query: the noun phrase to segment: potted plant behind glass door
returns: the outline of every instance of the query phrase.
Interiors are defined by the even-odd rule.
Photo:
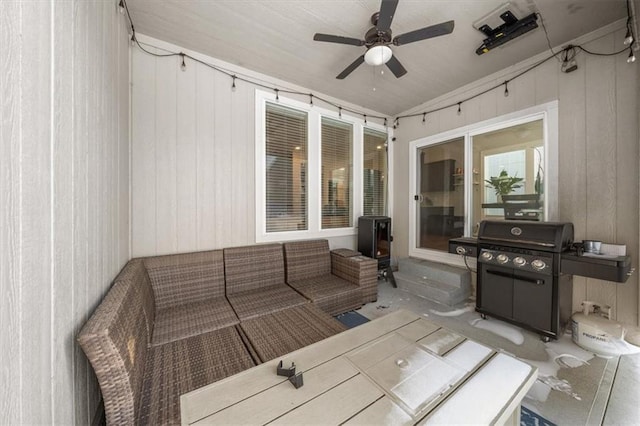
[[[497,177],[493,176],[485,180],[487,188],[492,188],[495,192],[497,199],[497,203],[502,203],[502,196],[507,195],[514,191],[514,190],[523,187],[520,183],[525,179],[515,176],[509,176],[506,170],[503,169]]]

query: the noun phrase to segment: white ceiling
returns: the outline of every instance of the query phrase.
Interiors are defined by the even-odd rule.
[[[473,23],[505,4],[505,0],[400,0],[391,26],[394,36],[449,20],[455,20],[455,28],[452,34],[400,46],[391,46],[394,53],[409,73],[397,80],[388,69],[363,64],[344,80],[336,80],[336,76],[367,49],[360,47],[312,41],[316,32],[339,35],[361,39],[371,26],[370,16],[381,8],[379,0],[127,0],[137,32],[162,40],[274,77],[389,115],[394,115],[546,50],[548,46],[542,26],[527,34],[481,56],[474,54],[486,36],[473,27]],[[511,9],[519,19],[532,12],[541,12],[552,46],[557,46],[626,16],[625,0],[511,0]]]

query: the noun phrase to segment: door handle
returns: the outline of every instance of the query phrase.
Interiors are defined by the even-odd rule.
[[[487,273],[499,276],[508,278],[512,278],[514,277],[512,273],[503,272],[501,271],[491,270],[487,270]]]
[[[544,285],[545,281],[543,279],[539,279],[521,276],[510,273],[500,271],[492,270],[487,270],[487,273],[503,277],[516,279],[517,280],[526,282],[531,283],[537,285]]]
[[[542,279],[537,279],[528,277],[524,277],[516,275],[514,275],[514,279],[518,279],[517,280],[526,282],[531,283],[537,285],[544,285],[545,281]]]

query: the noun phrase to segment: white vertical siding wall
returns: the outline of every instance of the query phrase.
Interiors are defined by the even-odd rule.
[[[124,15],[117,13],[116,1],[77,1],[52,2],[4,1],[0,2],[0,177],[0,358],[0,424],[89,424],[97,409],[100,396],[93,371],[76,343],[75,336],[106,291],[115,276],[129,257],[128,237],[129,233],[129,47]]]
[[[588,56],[580,52],[577,57],[578,69],[570,74],[561,73],[559,62],[552,60],[509,83],[509,97],[505,97],[501,88],[462,104],[462,114],[458,117],[456,107],[428,115],[426,125],[422,124],[421,118],[402,120],[395,132],[395,204],[394,247],[397,255],[407,256],[409,221],[399,219],[409,217],[410,200],[407,192],[408,182],[409,141],[466,125],[557,99],[559,103],[559,185],[558,192],[559,220],[573,222],[576,240],[593,239],[626,245],[634,266],[638,267],[639,233],[639,139],[638,118],[639,96],[638,63],[626,64],[627,54],[612,57]],[[638,272],[622,284],[574,276],[573,308],[578,311],[584,299],[612,306],[616,320],[637,325],[639,311]],[[548,55],[544,54],[504,70],[412,110],[421,111],[452,103],[502,82]],[[625,33],[622,23],[617,23],[581,38],[578,43],[595,52],[610,52],[621,48]]]
[[[186,72],[180,69],[181,57],[156,58],[134,47],[132,55],[132,257],[202,250],[255,244],[255,86],[238,80],[234,93],[230,77],[186,58]],[[309,93],[311,91],[196,53],[190,53],[203,61],[268,84]],[[139,41],[167,50],[160,53],[185,51],[179,47],[138,34]],[[332,247],[355,247],[356,240],[354,236],[328,238]],[[308,96],[281,95],[308,103]],[[334,99],[337,103],[349,108],[363,109]],[[365,109],[366,114],[382,115]]]

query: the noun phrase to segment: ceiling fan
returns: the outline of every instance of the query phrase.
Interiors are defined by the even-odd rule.
[[[374,26],[367,31],[363,40],[354,38],[317,33],[313,36],[315,41],[319,41],[359,46],[366,46],[367,50],[363,55],[359,57],[338,75],[336,79],[344,79],[359,66],[364,62],[376,66],[385,64],[398,79],[406,74],[406,70],[394,55],[389,45],[398,46],[447,34],[451,33],[454,28],[454,21],[449,21],[412,31],[392,38],[391,24],[399,0],[382,0],[380,10],[371,16],[371,21]]]

